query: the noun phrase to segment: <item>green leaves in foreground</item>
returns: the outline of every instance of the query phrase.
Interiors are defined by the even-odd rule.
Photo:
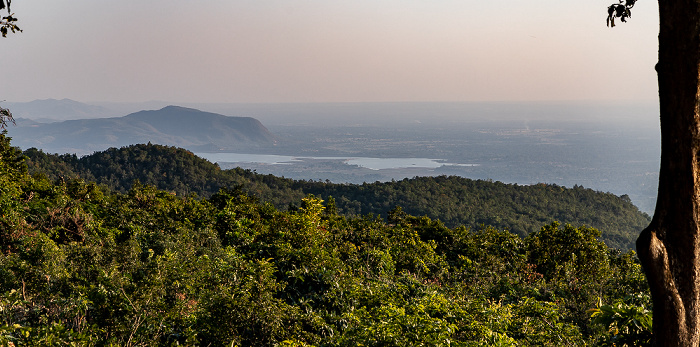
[[[597,307],[588,311],[594,324],[599,325],[607,329],[609,334],[602,339],[601,345],[608,346],[651,346],[652,334],[652,311],[646,308],[650,300],[649,295],[639,295],[631,296],[610,305],[602,305],[600,302]]]
[[[98,185],[80,180],[49,180],[45,174],[30,176],[5,136],[0,141],[0,236],[0,345],[153,346],[191,345],[242,346],[573,346],[644,341],[645,313],[623,305],[641,305],[623,298],[647,290],[635,255],[607,249],[596,229],[551,223],[524,238],[507,231],[486,226],[472,230],[464,227],[448,228],[440,220],[413,216],[398,209],[389,212],[389,221],[373,215],[349,217],[338,214],[332,203],[310,195],[285,212],[233,188],[222,189],[208,199],[177,195],[138,183],[124,193],[116,193]],[[599,300],[616,303],[609,309],[597,304]]]

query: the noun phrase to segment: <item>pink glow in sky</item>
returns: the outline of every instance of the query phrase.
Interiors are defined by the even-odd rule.
[[[138,0],[114,1],[88,0],[16,0],[11,5],[24,32],[0,40],[2,81],[0,88],[0,100],[19,101],[48,98],[69,98],[81,101],[134,101],[161,100],[185,102],[300,102],[558,100],[656,100],[657,91],[654,67],[657,58],[658,10],[655,0],[638,1],[630,22],[612,29],[605,26],[606,8],[613,0],[575,1],[547,0],[515,1],[440,0],[431,2],[422,0],[198,0]]]

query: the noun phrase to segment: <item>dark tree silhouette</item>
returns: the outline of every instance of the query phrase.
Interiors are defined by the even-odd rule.
[[[615,27],[615,18],[620,18],[621,22],[626,22],[627,18],[631,18],[631,9],[635,4],[637,0],[619,0],[619,4],[613,4],[608,7],[608,12],[607,25],[611,27]]]
[[[21,29],[16,25],[17,19],[11,11],[11,0],[0,0],[0,10],[7,9],[7,15],[0,18],[0,34],[4,37],[6,37],[9,31],[10,32],[14,33],[20,31],[21,33]]]

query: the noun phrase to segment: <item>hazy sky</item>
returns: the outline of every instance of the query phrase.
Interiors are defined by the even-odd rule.
[[[612,29],[605,26],[606,8],[613,0],[573,1],[549,0],[439,0],[134,0],[116,1],[94,0],[16,0],[11,5],[24,32],[0,40],[0,100],[20,102],[46,98],[69,98],[83,102],[98,101],[261,102],[572,100],[655,100],[657,96],[656,76],[653,68],[657,58],[658,10],[656,1],[644,0],[637,2],[630,22]]]

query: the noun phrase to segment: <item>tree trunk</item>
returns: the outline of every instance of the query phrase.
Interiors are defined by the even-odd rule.
[[[637,249],[650,286],[653,304],[653,330],[655,346],[700,346],[700,85],[700,0],[659,0],[660,23],[658,75],[662,150],[657,204],[651,224],[641,234],[637,242]]]

